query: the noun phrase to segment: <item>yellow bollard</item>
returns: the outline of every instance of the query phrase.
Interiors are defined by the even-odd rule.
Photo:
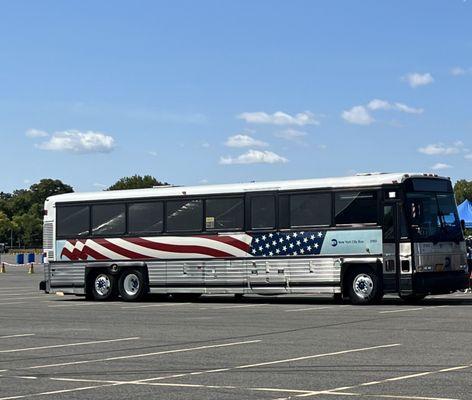
[[[0,273],[6,273],[5,264],[3,263],[1,263]]]
[[[34,270],[33,263],[31,263],[28,270],[28,274],[33,274],[34,272]]]

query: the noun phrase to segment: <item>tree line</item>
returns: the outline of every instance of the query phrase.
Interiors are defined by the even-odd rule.
[[[73,187],[56,179],[43,179],[36,183],[31,185],[29,189],[22,189],[16,190],[11,193],[0,192],[0,243],[4,243],[6,247],[21,248],[42,248],[42,232],[43,206],[47,197],[54,195],[74,192]],[[135,175],[128,177],[123,177],[105,190],[122,190],[140,188],[149,188],[166,184],[149,175],[141,176]]]
[[[41,248],[42,244],[42,232],[43,204],[47,197],[54,195],[73,192],[73,187],[56,179],[43,179],[32,185],[27,189],[21,189],[8,193],[0,192],[0,243],[4,243],[9,247]],[[155,177],[148,175],[143,176],[135,175],[128,177],[123,177],[105,190],[121,190],[143,188],[150,188],[154,186],[168,185],[167,183],[158,181]],[[472,200],[472,181],[462,180],[455,182],[454,191],[457,203],[462,203],[465,199]]]

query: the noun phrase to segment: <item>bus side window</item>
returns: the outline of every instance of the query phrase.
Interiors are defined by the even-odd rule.
[[[270,195],[263,195],[259,196],[255,196],[251,198],[251,229],[273,229],[275,226],[275,200],[274,196]]]
[[[386,240],[393,240],[395,239],[394,232],[394,209],[392,205],[387,205],[389,206],[384,206],[383,228],[383,239]]]
[[[221,198],[219,199],[207,199],[206,202],[205,228],[208,230],[242,230],[244,226],[244,203],[243,198]]]
[[[58,206],[56,211],[57,217],[57,237],[73,238],[87,236],[89,235],[89,222],[90,208],[87,204],[83,206]]]
[[[374,224],[378,222],[377,207],[377,193],[372,191],[361,191],[359,192],[339,192],[335,193],[335,222],[337,225],[362,224]]]
[[[202,231],[203,209],[202,200],[179,200],[175,201],[167,201],[167,231],[171,232],[192,231]]]
[[[290,200],[290,215],[291,227],[318,226],[327,226],[331,225],[331,193],[317,193],[315,194],[301,194],[291,195]]]
[[[92,235],[111,235],[124,234],[126,226],[125,215],[125,204],[98,204],[96,205],[92,205]]]
[[[142,233],[161,233],[163,229],[163,202],[140,202],[138,203],[132,203],[128,205],[128,227],[129,233],[135,234]]]

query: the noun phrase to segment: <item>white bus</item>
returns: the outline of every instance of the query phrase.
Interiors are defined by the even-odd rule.
[[[86,296],[97,301],[119,297],[126,301],[138,300],[147,293],[171,294],[176,297],[194,298],[204,294],[308,294],[329,294],[350,299],[354,304],[367,304],[379,301],[385,293],[395,293],[408,300],[419,300],[430,294],[445,294],[468,287],[466,251],[461,222],[458,217],[450,179],[430,174],[368,174],[348,177],[255,183],[178,187],[63,194],[48,198],[45,203],[44,222],[45,279],[40,287],[48,293],[60,292]]]

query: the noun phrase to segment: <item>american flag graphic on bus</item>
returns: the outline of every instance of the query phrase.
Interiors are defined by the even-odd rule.
[[[257,257],[298,256],[320,254],[324,238],[324,231],[275,232],[251,234],[243,233],[220,235],[137,237],[80,239],[58,241],[57,245],[61,260],[106,260],[171,259],[214,258]]]

